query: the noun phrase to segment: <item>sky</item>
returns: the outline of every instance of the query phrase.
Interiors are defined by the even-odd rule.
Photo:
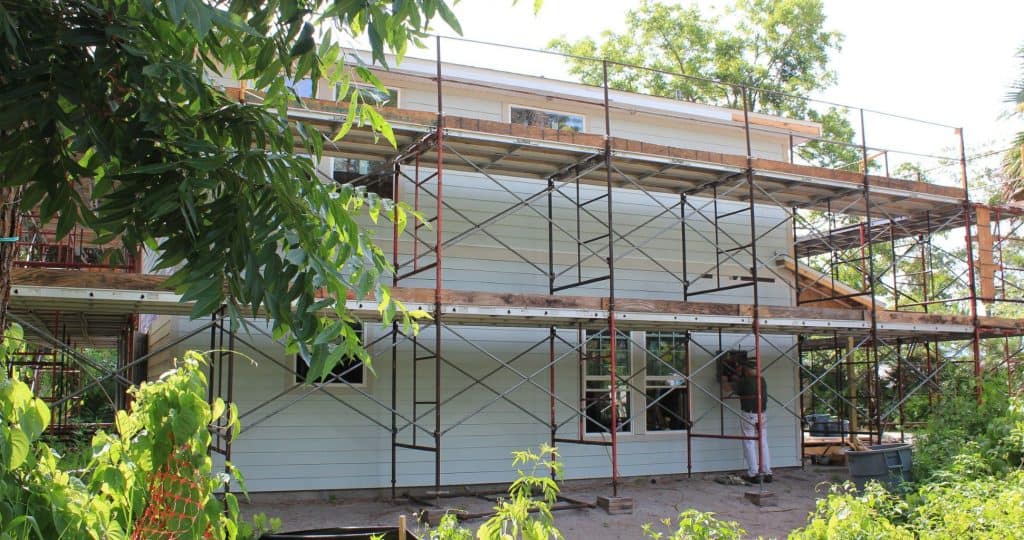
[[[969,151],[1007,147],[1011,134],[1024,128],[1024,120],[999,118],[1009,107],[1004,101],[1009,85],[1020,74],[1020,62],[1013,55],[1024,42],[1024,1],[826,0],[827,27],[846,34],[841,52],[834,54],[832,65],[838,74],[838,84],[814,97],[830,101],[963,127]],[[462,25],[464,38],[531,48],[543,48],[550,39],[564,35],[570,39],[599,35],[603,29],[624,30],[624,12],[638,4],[639,0],[545,0],[539,13],[534,17],[531,0],[520,0],[514,7],[511,0],[461,0],[454,9]],[[443,45],[446,60],[486,65],[502,70],[557,76],[540,69],[534,54],[508,51],[487,55],[478,50],[473,58],[452,58],[466,46]],[[950,129],[932,128],[928,144],[953,146],[955,139]],[[890,130],[889,126],[880,126],[873,133],[876,139]],[[701,0],[696,3],[703,9],[723,3]],[[454,35],[450,30],[439,33]]]

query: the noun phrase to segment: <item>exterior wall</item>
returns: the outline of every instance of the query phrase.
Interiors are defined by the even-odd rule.
[[[390,442],[388,426],[391,420],[388,411],[349,387],[331,387],[325,391],[300,386],[270,404],[256,409],[267,399],[291,387],[291,376],[274,363],[292,365],[293,359],[278,346],[258,334],[240,335],[236,365],[235,393],[244,431],[234,443],[232,461],[243,471],[250,491],[276,491],[388,487],[390,480]],[[478,385],[442,406],[444,429],[453,428],[442,440],[442,481],[450,485],[512,481],[511,452],[549,441],[549,428],[508,402],[499,401],[475,416],[468,416],[496,396],[492,391]],[[499,366],[476,347],[506,361],[547,337],[546,329],[459,327],[455,329],[477,347],[445,331],[444,357],[461,369],[479,378]],[[686,473],[687,453],[685,432],[644,433],[639,429],[619,437],[620,474],[627,476]],[[694,418],[702,417],[694,432],[739,434],[738,418],[695,385],[717,394],[713,365],[696,373],[691,391]],[[523,373],[534,374],[539,388],[523,383],[508,398],[542,420],[549,416],[547,345],[546,341],[513,363]],[[774,467],[799,466],[798,423],[773,400],[768,407],[770,449]],[[739,440],[693,439],[693,464],[695,472],[742,469],[743,459]],[[567,478],[607,477],[610,473],[610,449],[600,446],[560,444]],[[560,401],[556,407],[558,422],[570,421],[559,431],[559,436],[573,438],[579,433],[570,405],[579,399],[577,356],[569,353],[556,366],[556,386]],[[433,453],[398,449],[399,485],[433,485]],[[371,348],[374,371],[363,391],[382,403],[390,403],[391,387],[389,341]],[[771,399],[786,402],[796,393],[796,372],[786,359],[780,359],[764,371]],[[411,413],[412,386],[410,346],[399,347],[399,409],[407,418]],[[443,400],[459,392],[473,381],[450,366],[445,366],[442,387]],[[503,391],[522,381],[516,374],[503,369],[485,380],[494,390]],[[420,365],[417,390],[429,400],[433,391],[431,362]],[[187,348],[207,349],[208,339],[204,333],[175,348],[178,356]],[[709,360],[709,354],[694,346],[692,361],[695,370]],[[701,347],[716,350],[717,334],[697,335]],[[178,319],[173,322],[179,335],[203,323]],[[386,332],[375,325],[368,325],[368,342]],[[575,344],[576,330],[562,330],[560,336]],[[424,432],[418,433],[418,444],[432,445],[432,439]],[[420,337],[432,344],[433,331],[425,328]],[[400,441],[412,442],[410,428],[401,433]],[[569,352],[569,346],[558,344],[556,356]],[[790,345],[785,337],[774,342],[783,349]],[[726,346],[741,336],[723,335]],[[420,420],[426,427],[432,426],[432,415]],[[736,400],[727,400],[728,406],[736,408]],[[752,346],[748,337],[740,346]]]
[[[388,411],[348,387],[328,390],[369,417],[372,421],[319,391],[299,400],[310,388],[295,389],[274,403],[253,411],[264,399],[285,391],[292,384],[288,374],[273,363],[290,364],[294,360],[268,339],[242,336],[256,347],[241,345],[240,350],[259,365],[238,359],[235,393],[246,427],[293,401],[284,411],[245,431],[233,447],[233,460],[246,475],[250,489],[260,491],[387,487],[390,481],[389,430],[373,423],[391,425]],[[501,400],[446,434],[443,440],[443,481],[454,484],[509,481],[512,477],[510,452],[548,441],[548,427],[509,403]],[[547,294],[548,278],[480,232],[446,250],[442,286],[453,289]],[[478,348],[507,361],[545,338],[547,329],[457,327],[456,331],[477,346],[445,331],[444,358],[478,378],[499,366]],[[684,433],[641,433],[639,429],[620,438],[620,472],[624,475],[666,474],[686,472],[686,442]],[[478,175],[448,173],[444,176],[446,200],[467,217],[446,211],[444,236],[448,239],[470,227],[467,218],[478,222],[514,202],[510,195]],[[736,415],[719,405],[713,365],[700,369],[719,348],[717,334],[702,334],[691,350],[695,384],[691,389],[693,417],[700,419],[695,432],[739,434]],[[616,268],[616,293],[621,298],[681,298],[681,284],[636,252],[619,261]],[[545,269],[547,226],[533,211],[523,209],[488,231]],[[537,373],[534,380],[541,388],[524,383],[508,397],[540,419],[548,419],[547,372],[547,343],[542,343],[514,363],[522,373]],[[797,367],[777,353],[793,346],[793,337],[777,336],[762,343],[769,395],[782,403],[791,400],[797,390]],[[772,400],[769,405],[770,444],[774,467],[800,464],[797,419]],[[693,439],[694,471],[734,470],[744,467],[739,441],[732,440]],[[605,477],[610,473],[607,447],[564,444],[560,446],[568,478]],[[641,229],[630,240],[644,248],[655,260],[669,268],[680,268],[678,227],[659,237],[654,235],[673,220],[666,218]],[[645,194],[617,189],[614,195],[618,230],[630,230],[662,207]],[[558,422],[569,420],[580,395],[577,356],[571,353],[557,363]],[[696,217],[688,217],[688,260],[691,280],[713,265],[713,252],[706,239],[713,235],[710,224]],[[398,477],[402,485],[428,485],[433,483],[433,454],[399,449]],[[370,348],[377,376],[372,376],[365,391],[381,403],[391,403],[391,358],[388,341]],[[494,399],[495,393],[479,385],[442,407],[446,427]],[[411,415],[412,386],[410,346],[399,346],[399,411]],[[792,305],[791,288],[779,282],[761,284],[762,303]],[[452,396],[472,381],[451,366],[445,366],[442,396]],[[758,243],[760,252],[785,251],[790,243],[784,226]],[[749,287],[694,298],[733,303],[750,303]],[[516,374],[503,369],[485,381],[501,392],[522,381]],[[418,373],[417,391],[429,397],[433,394],[431,362],[423,362]],[[742,242],[749,226],[745,213],[730,218],[726,231]],[[563,236],[555,245],[562,265],[575,260],[575,242]],[[535,181],[502,179],[504,186],[523,196],[542,187]],[[757,217],[765,230],[785,217],[779,209],[757,207]],[[752,349],[750,337],[723,334],[721,347]],[[175,320],[163,336],[179,336],[203,323]],[[606,295],[607,283],[597,283],[565,294]],[[433,287],[430,272],[404,281],[403,286]],[[203,334],[176,348],[208,348],[208,337]],[[377,236],[381,248],[390,253],[390,230],[380,226]],[[368,322],[366,341],[371,342],[385,331]],[[578,424],[571,420],[559,434],[571,438],[577,434]],[[576,330],[563,330],[560,335],[569,343],[577,343]],[[723,275],[745,273],[737,263],[724,267]],[[642,351],[634,350],[634,373],[642,370]],[[420,337],[432,348],[433,331],[427,328]],[[605,269],[590,263],[584,275],[596,275]],[[595,237],[600,228],[592,222],[583,234]],[[416,442],[429,445],[433,441],[421,431]],[[659,194],[662,204],[672,205],[672,196]],[[560,343],[555,355],[566,353],[570,347]],[[620,240],[616,253],[625,253],[629,248]],[[584,197],[597,194],[596,188],[584,188]],[[412,240],[403,241],[403,253],[408,254]],[[559,209],[568,213],[570,206],[564,199]],[[736,208],[720,204],[720,214]],[[401,440],[413,442],[407,429]],[[640,394],[634,391],[632,403],[639,403]],[[737,408],[735,400],[727,400],[728,407]]]
[[[647,112],[636,107],[628,108],[616,101],[613,94],[610,122],[612,136],[690,149],[742,155],[746,154],[743,125],[730,124],[731,114],[721,114],[727,110],[701,106],[701,117],[680,114],[670,116],[660,112]],[[479,87],[450,82],[444,86],[444,112],[448,115],[504,122],[510,122],[510,107],[515,106],[584,115],[584,132],[600,134],[605,133],[604,110],[597,99],[594,104],[580,103],[578,99],[565,99],[546,95],[540,90],[536,94],[513,91],[489,90],[484,94]],[[385,86],[399,89],[398,107],[405,109],[433,112],[437,110],[436,86],[428,80],[381,72],[380,79]],[[788,134],[757,130],[752,132],[752,150],[754,157],[789,161]],[[681,103],[673,100],[643,96],[647,100],[662,106]],[[334,99],[331,90],[322,86],[317,93],[321,99]]]
[[[390,478],[390,413],[373,402],[391,403],[391,341],[370,347],[374,371],[362,393],[346,387],[288,389],[294,380],[276,364],[292,367],[294,359],[265,337],[241,334],[234,390],[245,430],[233,446],[233,462],[241,468],[252,491],[387,487]],[[549,441],[548,427],[503,399],[476,415],[465,418],[495,397],[495,392],[479,385],[443,404],[443,420],[452,430],[442,438],[444,482],[452,484],[511,481],[511,452]],[[548,277],[530,264],[547,268],[546,196],[532,208],[521,208],[487,230],[522,254],[518,258],[481,231],[468,235],[445,251],[443,273],[445,289],[548,294]],[[546,328],[457,327],[463,339],[444,330],[444,357],[457,367],[444,367],[442,399],[458,393],[472,382],[459,369],[479,377],[499,367],[486,353],[508,360],[527,350],[514,365],[541,389],[504,368],[485,380],[497,392],[520,384],[508,399],[542,420],[549,416]],[[663,215],[616,242],[616,296],[624,298],[682,299],[682,284],[658,266],[681,270],[679,220]],[[508,190],[522,198],[543,190],[543,181],[498,177],[501,187],[480,174],[444,172],[445,199],[453,208],[445,211],[444,234],[448,240],[516,202]],[[774,336],[762,342],[770,400],[768,409],[770,446],[775,467],[799,465],[799,423],[777,403],[791,401],[797,390],[797,367],[777,353],[793,346],[792,336]],[[678,119],[659,119],[642,112],[615,111],[612,120],[614,135],[691,148],[745,154],[742,132]],[[687,452],[685,432],[644,433],[639,419],[635,431],[620,438],[620,471],[624,476],[686,472]],[[604,132],[601,109],[577,104],[568,109],[554,102],[495,91],[492,96],[454,86],[446,91],[446,113],[508,122],[510,104],[586,114],[586,132]],[[737,417],[718,403],[714,365],[702,368],[719,345],[718,334],[698,334],[691,350],[695,384],[690,389],[693,418],[701,418],[694,431],[739,434]],[[680,203],[677,195],[615,190],[614,201],[615,230],[632,231],[665,208]],[[699,276],[714,269],[713,228],[691,208],[687,208],[687,275],[697,289],[715,286]],[[560,445],[568,478],[605,477],[610,474],[610,450],[604,446]],[[693,439],[694,471],[742,469],[741,444],[734,440]],[[558,422],[570,419],[580,398],[580,369],[575,352],[557,362]],[[400,449],[398,473],[400,485],[432,485],[434,454]],[[159,317],[150,326],[150,351],[200,325],[202,321]],[[429,83],[406,80],[399,97],[401,108],[433,110],[435,97]],[[399,411],[411,414],[412,377],[409,343],[399,344]],[[790,227],[780,225],[758,241],[759,255],[791,252]],[[755,155],[786,160],[788,139],[780,135],[759,135],[754,142]],[[169,367],[171,358],[189,348],[208,349],[209,337],[201,333],[150,362],[151,377]],[[577,244],[566,232],[555,232],[556,271],[575,263]],[[792,306],[792,289],[780,282],[760,284],[762,303]],[[749,214],[740,213],[724,219],[722,230],[740,244],[749,241]],[[697,301],[750,303],[750,287],[691,298]],[[575,228],[575,208],[566,198],[555,196],[555,216],[568,232]],[[781,208],[757,207],[758,231],[766,231],[786,218]],[[749,255],[722,264],[722,280],[749,275]],[[420,363],[416,391],[432,396],[432,362]],[[608,292],[607,281],[571,290],[564,294],[602,296]],[[722,348],[753,348],[750,337],[722,335]],[[582,238],[602,235],[603,225],[588,217],[582,224]],[[389,254],[392,248],[390,227],[377,226],[377,243]],[[594,256],[582,268],[584,280],[607,270]],[[433,287],[433,275],[428,273],[403,281],[402,286]],[[643,351],[633,346],[634,374],[643,370]],[[713,215],[709,199],[692,198],[689,204]],[[604,190],[581,185],[581,200],[591,199]],[[571,420],[558,435],[573,438],[580,425]],[[371,342],[385,331],[368,322],[366,342]],[[559,331],[567,343],[578,342],[576,330]],[[735,203],[719,202],[718,214],[739,208]],[[413,242],[407,237],[401,242],[405,260]],[[432,439],[421,431],[416,442],[431,446]],[[261,402],[284,391],[286,395],[264,407]],[[420,336],[432,346],[433,330],[428,328]],[[567,354],[569,346],[559,342],[555,355]],[[409,428],[399,438],[412,443]],[[634,391],[634,405],[643,394]],[[432,426],[433,416],[420,421]],[[628,245],[640,246],[649,257]],[[643,333],[632,334],[642,344]],[[735,399],[726,406],[739,409]]]

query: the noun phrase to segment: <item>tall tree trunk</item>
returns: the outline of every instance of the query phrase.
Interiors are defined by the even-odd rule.
[[[7,316],[11,286],[11,275],[15,254],[15,243],[11,240],[16,233],[20,210],[22,187],[0,187],[0,238],[4,238],[0,243],[0,341],[4,337],[7,326]]]

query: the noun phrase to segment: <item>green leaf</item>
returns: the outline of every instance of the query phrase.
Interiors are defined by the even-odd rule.
[[[199,418],[196,410],[188,407],[184,407],[175,411],[172,422],[172,431],[174,435],[176,444],[180,444],[189,441],[193,436],[199,427]]]
[[[166,0],[167,9],[171,19],[175,24],[180,23],[183,17],[187,1],[188,0]]]
[[[34,440],[41,435],[48,425],[50,420],[50,411],[42,401],[34,398],[22,412],[20,419],[20,425],[21,429],[29,440]]]
[[[463,33],[460,25],[454,14],[449,8],[444,0],[440,0],[436,3],[441,17],[455,32],[461,36]]]
[[[212,409],[211,416],[213,420],[219,419],[224,413],[226,409],[225,403],[222,398],[217,397],[214,403]]]
[[[290,56],[295,57],[303,55],[313,50],[315,46],[315,42],[313,38],[314,29],[313,25],[308,22],[304,22],[302,28],[302,29],[290,52]]]
[[[26,434],[18,430],[11,430],[7,432],[7,441],[11,452],[8,461],[8,470],[14,470],[23,464],[26,460],[29,454],[30,448],[30,442]]]

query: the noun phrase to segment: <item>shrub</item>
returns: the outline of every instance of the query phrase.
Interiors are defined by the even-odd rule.
[[[212,428],[238,432],[237,409],[218,400],[211,405],[206,402],[206,380],[201,369],[204,359],[197,353],[188,352],[177,369],[167,372],[156,383],[145,383],[133,390],[134,400],[131,412],[119,411],[116,417],[116,433],[97,432],[92,441],[92,454],[83,470],[69,472],[57,453],[40,439],[50,420],[50,411],[16,375],[7,378],[5,366],[8,355],[20,344],[23,337],[20,327],[10,327],[0,348],[0,539],[54,538],[115,539],[132,538],[227,539],[252,538],[267,525],[264,518],[253,527],[239,522],[236,496],[226,493],[222,502],[212,494],[229,480],[223,475],[214,475],[208,452]],[[244,487],[240,474],[235,477]]]
[[[722,540],[739,540],[748,533],[735,522],[720,520],[714,517],[714,512],[702,512],[691,509],[679,514],[676,524],[673,526],[672,519],[666,518],[660,523],[666,528],[670,529],[674,526],[676,531],[668,532],[662,532],[655,530],[654,526],[650,523],[642,525],[645,537],[655,540],[683,540],[692,538]]]
[[[857,493],[852,483],[848,483],[832,487],[828,496],[817,501],[816,508],[805,527],[794,532],[788,537],[792,540],[830,540],[838,538],[849,539],[913,539],[914,535],[900,525],[901,518],[905,515],[907,504],[897,497],[890,494],[876,482],[870,482],[862,494]]]
[[[564,538],[561,532],[555,527],[551,508],[555,503],[560,490],[557,481],[562,475],[562,465],[557,460],[557,449],[543,443],[536,452],[530,450],[513,452],[513,466],[517,468],[517,479],[509,486],[507,498],[500,499],[494,508],[495,514],[480,526],[475,537],[482,540],[560,540]],[[455,515],[447,514],[441,520],[437,528],[427,533],[429,540],[468,540],[474,537],[471,531],[460,526]]]
[[[927,482],[932,475],[947,468],[956,456],[965,453],[981,453],[994,469],[1006,471],[1021,464],[1019,448],[1015,453],[1005,442],[1011,426],[1024,418],[1019,406],[1011,408],[1006,394],[1005,379],[993,377],[985,382],[982,401],[980,405],[973,391],[973,379],[953,378],[943,382],[943,396],[930,417],[926,427],[915,436],[914,478]]]
[[[901,498],[886,492],[877,483],[870,483],[863,494],[857,494],[850,484],[833,489],[827,498],[820,500],[807,525],[789,536],[794,539],[862,538],[1019,538],[1024,516],[1024,473],[1021,469],[1021,456],[1024,451],[1024,402],[1014,400],[1000,412],[992,412],[982,418],[968,418],[988,409],[983,405],[980,409],[973,398],[961,416],[949,419],[942,429],[951,437],[945,444],[957,453],[942,448],[938,436],[942,431],[931,426],[924,447],[927,458],[948,454],[946,461],[930,463],[927,467],[928,474],[916,489]],[[972,437],[951,438],[967,433]]]

